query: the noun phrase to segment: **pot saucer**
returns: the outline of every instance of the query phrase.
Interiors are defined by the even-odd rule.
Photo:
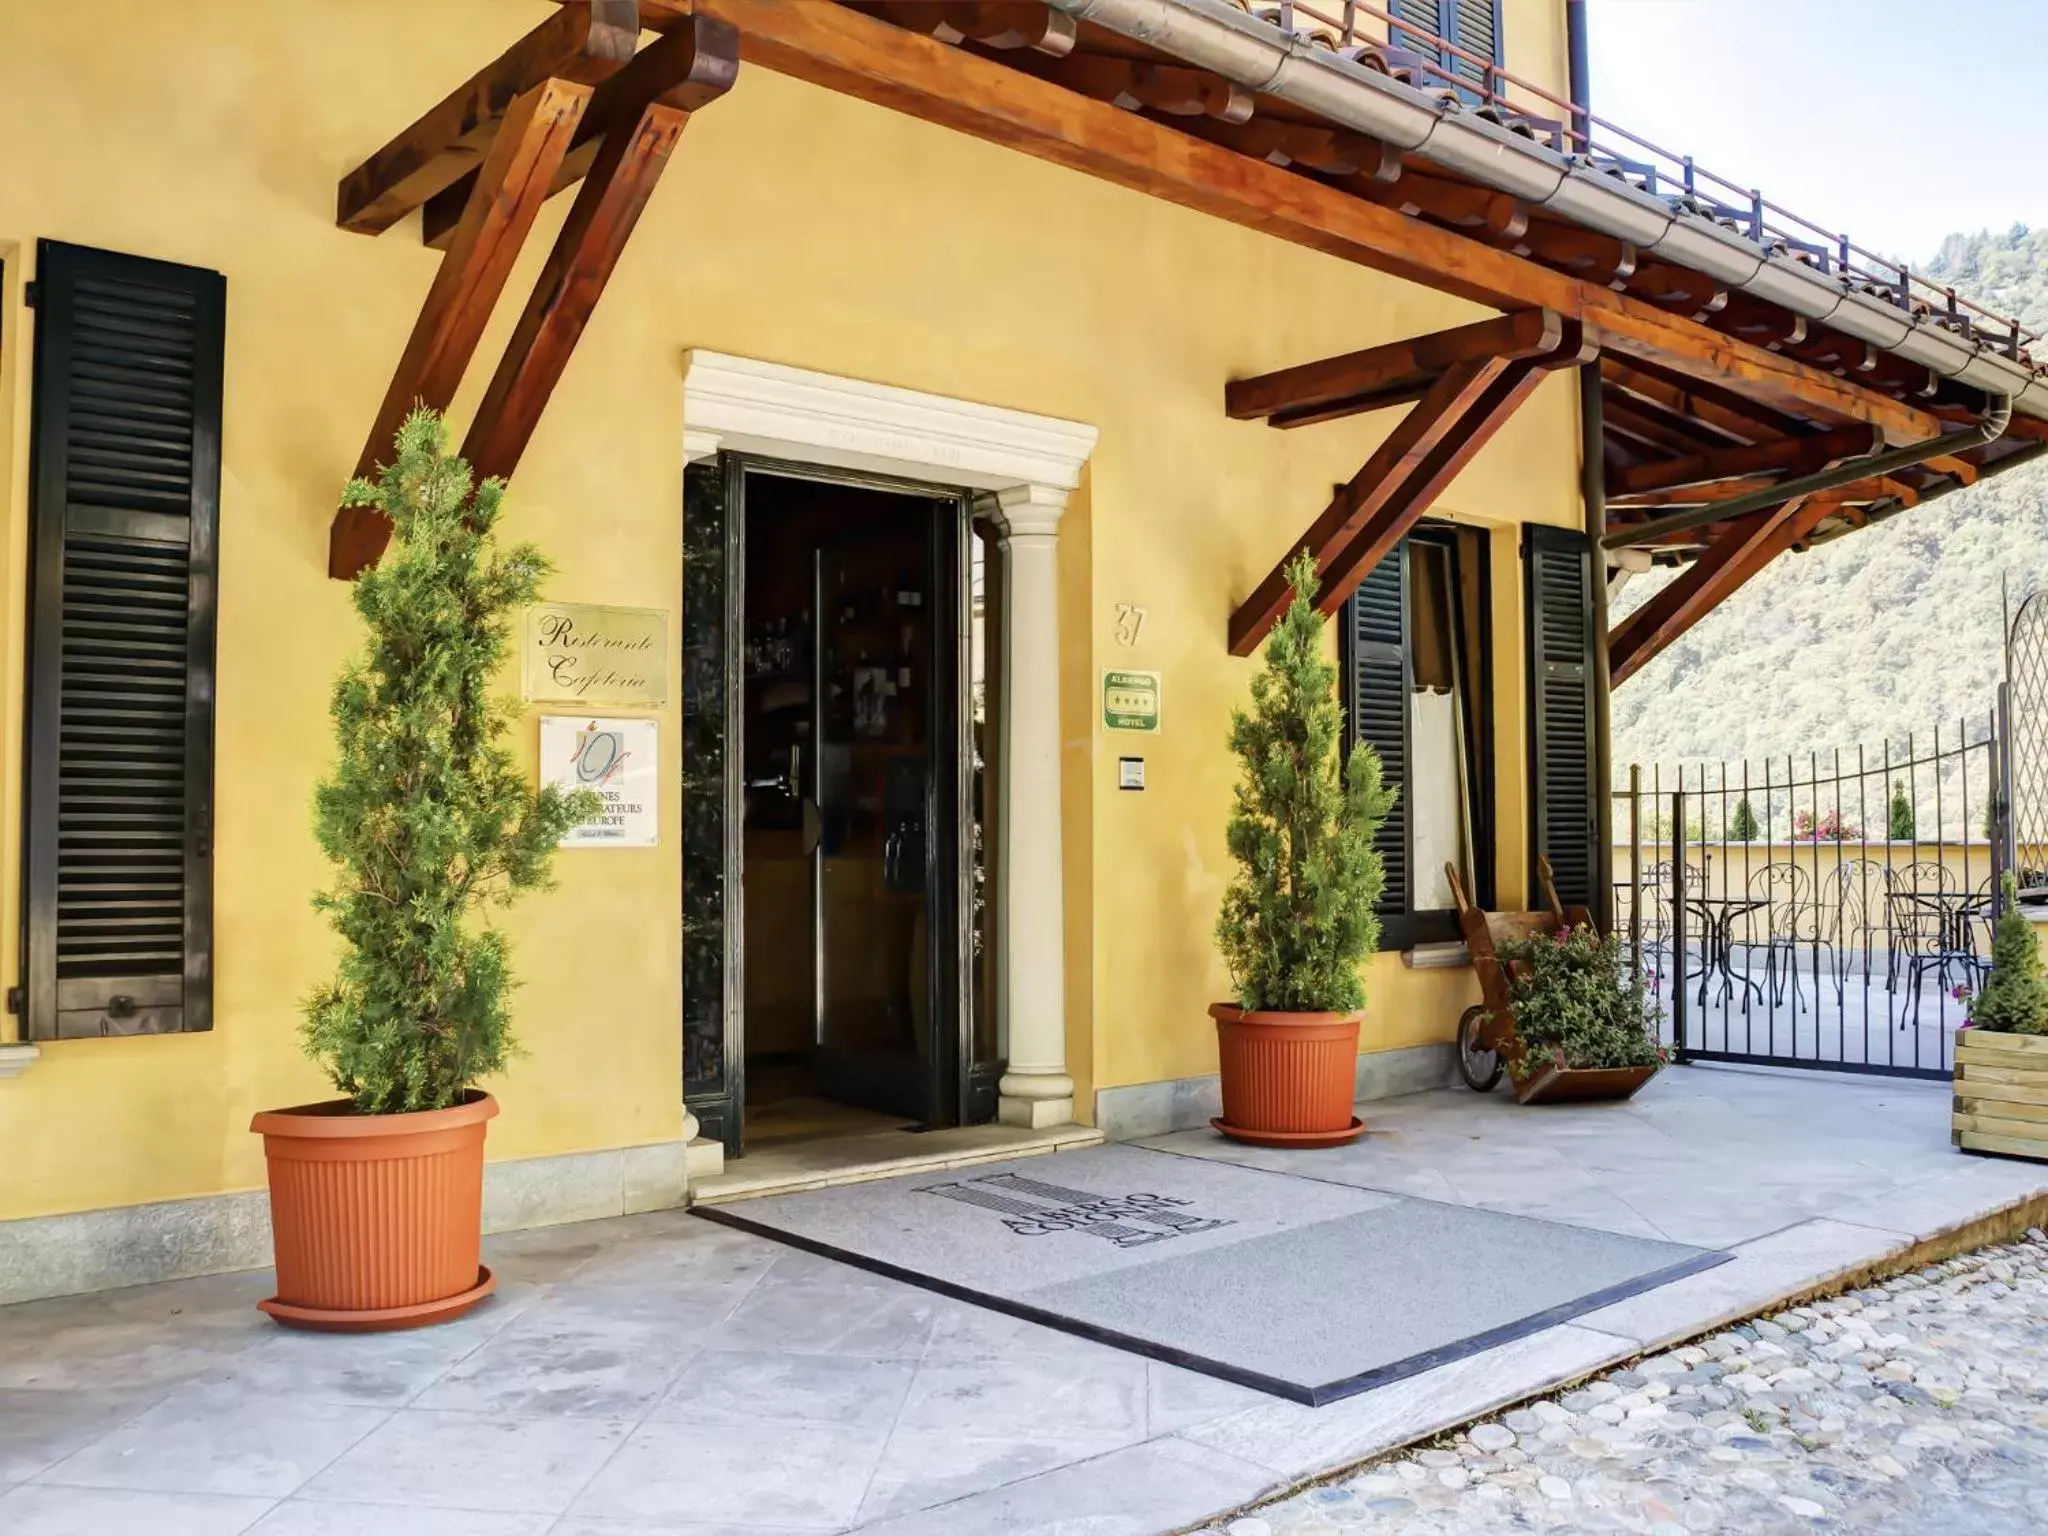
[[[496,1278],[488,1266],[479,1266],[477,1282],[470,1288],[449,1297],[402,1307],[376,1309],[344,1310],[297,1306],[274,1297],[257,1303],[258,1308],[286,1326],[316,1331],[343,1332],[391,1331],[429,1325],[457,1317],[491,1294],[496,1289]]]
[[[1219,1133],[1243,1144],[1281,1148],[1309,1148],[1338,1146],[1355,1141],[1366,1133],[1365,1123],[1355,1115],[1346,1129],[1332,1132],[1289,1132],[1245,1130],[1230,1125],[1220,1117],[1213,1117],[1209,1123]]]

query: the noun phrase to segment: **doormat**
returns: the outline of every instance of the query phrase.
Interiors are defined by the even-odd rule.
[[[924,1288],[1308,1405],[1319,1406],[1434,1368],[1727,1261],[1724,1253],[1124,1146],[1114,1145],[700,1208],[697,1215]]]

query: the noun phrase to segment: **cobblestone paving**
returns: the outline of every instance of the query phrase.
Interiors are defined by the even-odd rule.
[[[1954,1533],[1959,1536],[2033,1536],[2048,1530],[2048,1237],[2036,1229],[2018,1243],[1984,1250],[1862,1290],[1758,1319],[1487,1422],[1230,1522],[1227,1536],[1328,1536],[1332,1533],[1640,1532],[1663,1536],[1708,1532]]]

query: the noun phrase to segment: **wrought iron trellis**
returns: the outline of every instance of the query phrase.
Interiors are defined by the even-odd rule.
[[[2010,746],[2006,758],[2006,796],[2010,809],[2004,842],[2023,897],[2048,897],[2048,593],[2034,592],[2020,604],[2007,627],[2004,681],[2000,699],[2001,723]]]
[[[1615,922],[1644,955],[1661,1008],[1666,1040],[1684,1058],[1935,1078],[1952,1074],[1954,1032],[1966,1019],[1966,999],[1985,975],[1999,872],[2006,866],[1999,731],[1988,717],[1868,749],[1631,771],[1629,785],[1616,789]]]

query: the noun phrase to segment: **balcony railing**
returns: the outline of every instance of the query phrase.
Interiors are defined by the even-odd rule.
[[[1565,100],[1477,54],[1364,0],[1281,0],[1247,7],[1254,17],[1523,135],[1582,165],[1609,174],[1668,204],[1743,235],[1768,253],[1799,261],[1839,280],[1844,290],[1874,297],[2031,367],[2027,346],[2043,334],[1918,275],[1905,263],[1885,257],[1767,198],[1760,189],[1740,183]],[[1401,45],[1408,38],[1421,40],[1429,51]]]

